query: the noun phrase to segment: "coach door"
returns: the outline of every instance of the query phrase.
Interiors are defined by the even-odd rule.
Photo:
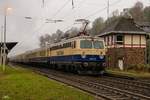
[[[120,70],[123,70],[123,59],[118,59],[118,66]]]

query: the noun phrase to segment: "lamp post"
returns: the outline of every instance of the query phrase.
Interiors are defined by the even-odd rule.
[[[6,43],[6,32],[7,26],[6,28],[7,21],[7,17],[8,11],[12,9],[12,8],[7,7],[6,9],[5,7],[4,16],[4,38],[3,51],[3,71],[5,71],[6,60],[7,56],[6,52],[7,48]]]

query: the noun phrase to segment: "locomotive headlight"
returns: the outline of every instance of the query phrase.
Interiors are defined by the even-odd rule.
[[[99,56],[100,59],[104,59],[104,56],[102,55]]]
[[[82,52],[82,53],[81,57],[84,58],[86,58],[85,52]]]
[[[80,57],[85,58],[86,58],[86,55],[83,55]]]

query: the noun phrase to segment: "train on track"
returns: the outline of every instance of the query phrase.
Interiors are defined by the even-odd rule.
[[[105,71],[105,65],[106,67],[105,58],[105,51],[106,53],[104,42],[102,38],[82,35],[81,36],[73,37],[74,38],[65,39],[61,41],[56,43],[50,44],[46,47],[37,49],[30,51],[28,51],[22,54],[16,56],[10,59],[11,62],[26,64],[32,65],[36,65],[44,67],[48,67],[52,69],[62,70],[70,72],[75,72],[79,74],[103,74]]]

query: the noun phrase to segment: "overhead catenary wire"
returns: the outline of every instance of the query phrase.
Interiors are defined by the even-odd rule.
[[[63,5],[62,7],[58,9],[54,15],[51,17],[56,17],[56,15],[60,12],[61,12],[62,9],[66,7],[65,6],[71,1],[69,0],[67,0]]]
[[[61,8],[57,10],[57,11],[54,15],[56,16],[66,5],[71,1],[69,0],[67,0]],[[45,23],[41,24],[41,26],[37,28],[34,32],[40,31],[39,30],[43,27],[44,27],[46,23],[44,22]],[[114,3],[109,6],[111,6],[115,4],[116,2],[114,2]],[[106,8],[106,7],[102,9],[100,10],[105,10]],[[91,16],[87,16],[86,18],[90,17]],[[80,1],[83,2],[85,0]],[[117,1],[117,2],[120,1],[120,0]],[[43,17],[42,19],[44,19]],[[92,14],[92,16],[93,16],[93,15]],[[33,18],[33,17],[32,16],[32,18]],[[38,19],[38,18],[37,17],[37,19]],[[41,19],[41,18],[40,17],[40,19]]]
[[[66,15],[63,16],[62,19],[66,18],[67,16],[69,16],[70,14],[72,14],[72,11],[76,10],[76,9],[79,9],[81,7],[81,4],[84,4],[84,2],[85,0],[82,0],[78,3],[79,5],[76,6],[74,9],[70,9],[69,12]],[[80,6],[79,5],[80,5]],[[71,13],[70,13],[71,12]]]
[[[44,23],[42,23],[39,27],[34,30],[33,30],[29,33],[33,33],[33,37],[35,34],[35,33],[39,33],[38,32],[41,28],[45,26],[45,21],[46,17],[40,17],[36,19],[40,19],[43,20],[44,18]],[[26,16],[29,17],[29,21],[30,20],[34,21],[32,20],[36,17],[31,17],[31,20],[30,17],[31,16]],[[43,9],[45,8],[41,8]],[[46,10],[44,10],[44,11],[45,11]],[[24,18],[25,18],[25,17],[24,16]]]
[[[52,18],[56,17],[56,15],[60,12],[61,12],[62,9],[66,7],[65,6],[71,1],[69,0],[67,0],[56,12],[52,17],[51,19],[54,19]],[[46,23],[44,22],[45,23],[41,24],[42,25],[33,32],[38,32],[40,29],[44,27]]]
[[[85,17],[84,18],[84,19],[88,19],[88,18],[93,16],[97,14],[97,13],[104,12],[102,11],[107,10],[107,17],[108,15],[107,19],[109,16],[109,10],[110,6],[113,6],[119,3],[121,0],[118,0],[110,4],[108,0],[107,2],[107,6],[103,7],[104,8],[100,9],[93,13]],[[69,29],[69,25],[67,28],[63,29],[64,30]],[[72,27],[70,24],[70,29]],[[83,0],[80,2],[85,1]],[[74,25],[73,23],[72,25]],[[109,8],[108,9],[108,7],[109,7]]]
[[[88,3],[86,2],[82,4],[89,6],[100,7],[101,5],[105,5],[103,4],[98,4]]]
[[[110,4],[108,3],[110,2],[107,2],[107,6],[101,9],[100,9],[93,13],[85,17],[84,19],[86,19],[93,16],[99,12],[101,12],[107,9],[107,13],[109,8],[108,7],[109,4],[109,7],[117,4],[122,0],[118,0],[114,2]],[[67,28],[68,30],[70,26],[71,29],[72,25],[74,25],[74,23],[71,25],[70,25],[63,29],[64,32]],[[80,5],[81,3],[82,2],[85,0],[83,0],[81,1],[80,0]],[[109,16],[109,15],[108,14],[108,16]]]
[[[68,26],[61,30],[64,31],[72,27],[75,23],[72,24]],[[69,12],[69,13],[67,13],[64,17],[63,15],[62,19],[67,18],[65,17],[70,15],[70,11],[71,11],[71,14],[74,9],[71,9]],[[81,0],[78,4],[83,4],[85,0]],[[80,5],[81,6],[78,5],[74,8],[76,9],[80,7],[82,6]],[[70,21],[68,20],[64,21],[66,22]]]
[[[65,7],[70,1],[71,0],[67,0],[61,8],[60,6],[60,10],[59,8],[53,16],[54,17],[59,13],[60,13],[63,8],[65,8]],[[42,25],[33,32],[36,32],[41,29],[41,28],[45,26],[46,23],[42,23],[44,24],[40,24]],[[78,3],[81,4],[82,4],[84,0],[82,0]],[[106,9],[105,7],[104,11]],[[73,1],[72,2],[73,4]],[[73,23],[73,25],[74,25],[74,24]],[[70,27],[71,27],[71,26],[70,25]]]
[[[109,5],[109,7],[118,4],[121,0],[118,0],[112,3],[112,4],[108,4],[108,1],[107,1],[107,6],[106,6],[87,16],[84,19],[87,19],[87,18],[91,17],[97,14],[97,13],[102,12],[107,9],[108,10],[109,8],[108,8],[108,5]],[[79,4],[78,6],[79,8],[82,6],[79,6],[80,4],[85,4],[85,3],[83,3],[85,0],[82,0],[78,3]],[[65,16],[62,17],[63,19],[65,18],[71,14],[68,13],[68,14],[66,14]],[[76,9],[78,8],[76,7]],[[71,11],[73,11],[72,9]],[[68,17],[67,20],[68,20]],[[108,9],[107,8],[108,8]]]
[[[63,33],[66,29],[67,30],[75,24],[74,22],[72,25],[69,25],[63,29],[62,28]]]
[[[108,7],[108,6],[107,6],[103,8],[98,10],[91,14],[85,17],[85,19],[86,19],[95,15],[98,13],[103,11],[107,9]],[[116,2],[110,4],[109,3],[109,7],[114,5],[118,4],[121,0],[117,0]]]

